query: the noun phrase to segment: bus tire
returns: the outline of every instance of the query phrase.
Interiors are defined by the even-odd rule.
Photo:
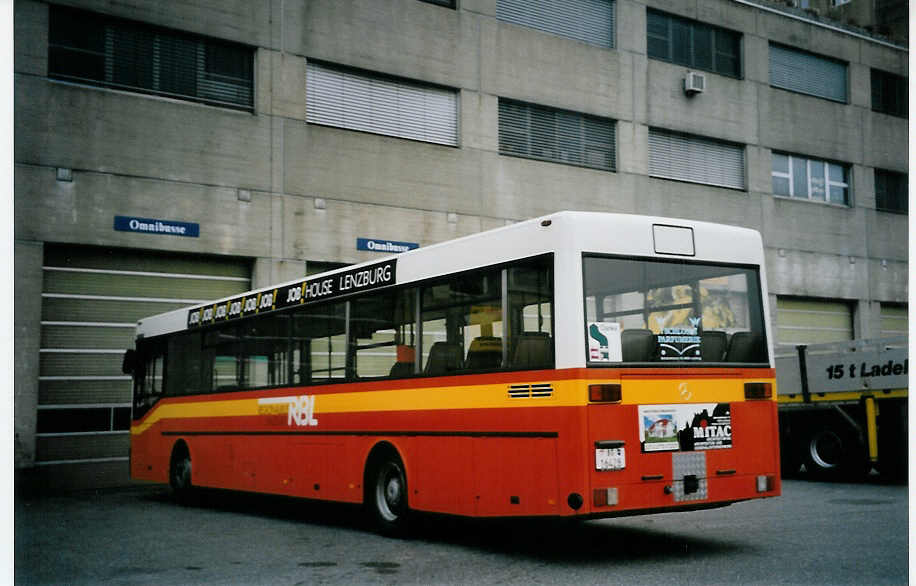
[[[377,530],[382,534],[394,537],[404,537],[407,531],[409,509],[407,499],[407,485],[403,462],[394,449],[390,448],[381,450],[373,456],[367,468],[366,489],[366,501],[373,524]]]
[[[193,493],[192,474],[192,466],[190,454],[187,446],[182,440],[174,446],[170,460],[169,473],[169,483],[175,500],[183,504],[188,504]]]

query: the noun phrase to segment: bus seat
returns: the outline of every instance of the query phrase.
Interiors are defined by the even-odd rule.
[[[761,336],[754,332],[744,331],[734,333],[729,343],[725,359],[726,362],[754,362],[759,361],[761,356],[760,347],[762,340]]]
[[[395,362],[391,368],[389,374],[390,377],[402,377],[412,375],[414,372],[414,363],[410,362]]]
[[[656,339],[655,335],[651,330],[645,329],[624,329],[621,334],[622,354],[622,360],[625,362],[647,362],[652,360],[656,353]]]
[[[499,368],[502,362],[502,339],[498,337],[488,336],[480,336],[473,339],[469,347],[465,364],[465,368],[469,370],[477,370]]]
[[[518,368],[526,368],[547,367],[552,363],[551,356],[551,338],[549,333],[545,332],[523,332],[516,339],[512,360],[512,366]]]
[[[701,335],[701,357],[703,361],[709,361],[718,362],[722,361],[725,355],[728,343],[727,334],[723,331],[704,331]]]
[[[438,375],[456,372],[462,369],[462,351],[460,346],[456,343],[452,343],[441,341],[435,343],[431,346],[426,366],[425,373],[431,375]]]

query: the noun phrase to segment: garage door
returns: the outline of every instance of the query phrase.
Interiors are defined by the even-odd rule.
[[[56,467],[54,476],[61,485],[93,486],[123,482],[127,474],[131,395],[131,378],[122,374],[121,366],[124,350],[133,347],[134,325],[141,318],[211,299],[240,293],[250,288],[251,260],[198,256],[180,256],[155,252],[105,248],[46,245],[43,267],[41,342],[36,458],[38,467]]]
[[[881,337],[891,337],[906,336],[908,332],[908,316],[907,305],[903,304],[889,304],[881,303]]]
[[[799,344],[813,344],[851,340],[854,334],[852,305],[843,301],[803,298],[788,298],[778,297],[777,301],[776,356],[781,356],[796,353],[795,346]]]

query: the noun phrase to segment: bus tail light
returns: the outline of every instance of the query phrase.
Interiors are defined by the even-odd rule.
[[[770,399],[772,396],[772,383],[752,382],[747,382],[744,386],[745,399]]]
[[[760,475],[756,477],[757,493],[768,492],[774,490],[775,484],[775,476],[771,475]]]
[[[593,384],[589,386],[589,402],[620,402],[622,396],[620,384]]]
[[[614,506],[618,504],[618,488],[598,488],[593,490],[593,504],[595,507],[608,506]]]

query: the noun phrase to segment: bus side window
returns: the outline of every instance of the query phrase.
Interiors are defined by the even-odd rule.
[[[422,291],[422,342],[421,346],[424,371],[428,375],[453,374],[468,371],[502,367],[502,352],[501,347],[504,330],[502,317],[501,271],[496,269],[451,276],[447,280],[425,287]],[[494,357],[493,349],[499,347],[498,360]]]
[[[160,344],[144,344],[141,351],[135,353],[134,368],[134,386],[133,419],[140,419],[159,399],[163,393],[165,358],[165,347]]]
[[[289,345],[288,327],[289,323],[287,315],[276,315],[260,316],[239,324],[239,351],[237,361],[237,374],[239,381],[239,388],[245,389],[284,385],[288,383],[289,371],[288,359]]]
[[[167,375],[164,393],[169,396],[175,396],[200,393],[202,389],[201,364],[201,332],[188,332],[171,338],[168,343],[166,366]]]
[[[507,293],[509,322],[511,330],[509,360],[508,367],[520,369],[550,368],[554,365],[552,309],[553,305],[553,284],[550,258],[545,258],[526,265],[510,267],[507,275],[508,289]]]
[[[349,329],[351,338],[348,348],[348,379],[361,379],[411,375],[414,370],[415,355],[413,351],[415,309],[414,311],[415,289],[403,289],[376,293],[354,299],[350,303],[350,320]]]
[[[294,313],[291,337],[294,342],[294,351],[298,351],[297,362],[293,370],[298,373],[297,379],[300,384],[306,384],[324,381],[343,381],[345,376],[347,343],[346,336],[346,302],[333,302],[310,307]]]

